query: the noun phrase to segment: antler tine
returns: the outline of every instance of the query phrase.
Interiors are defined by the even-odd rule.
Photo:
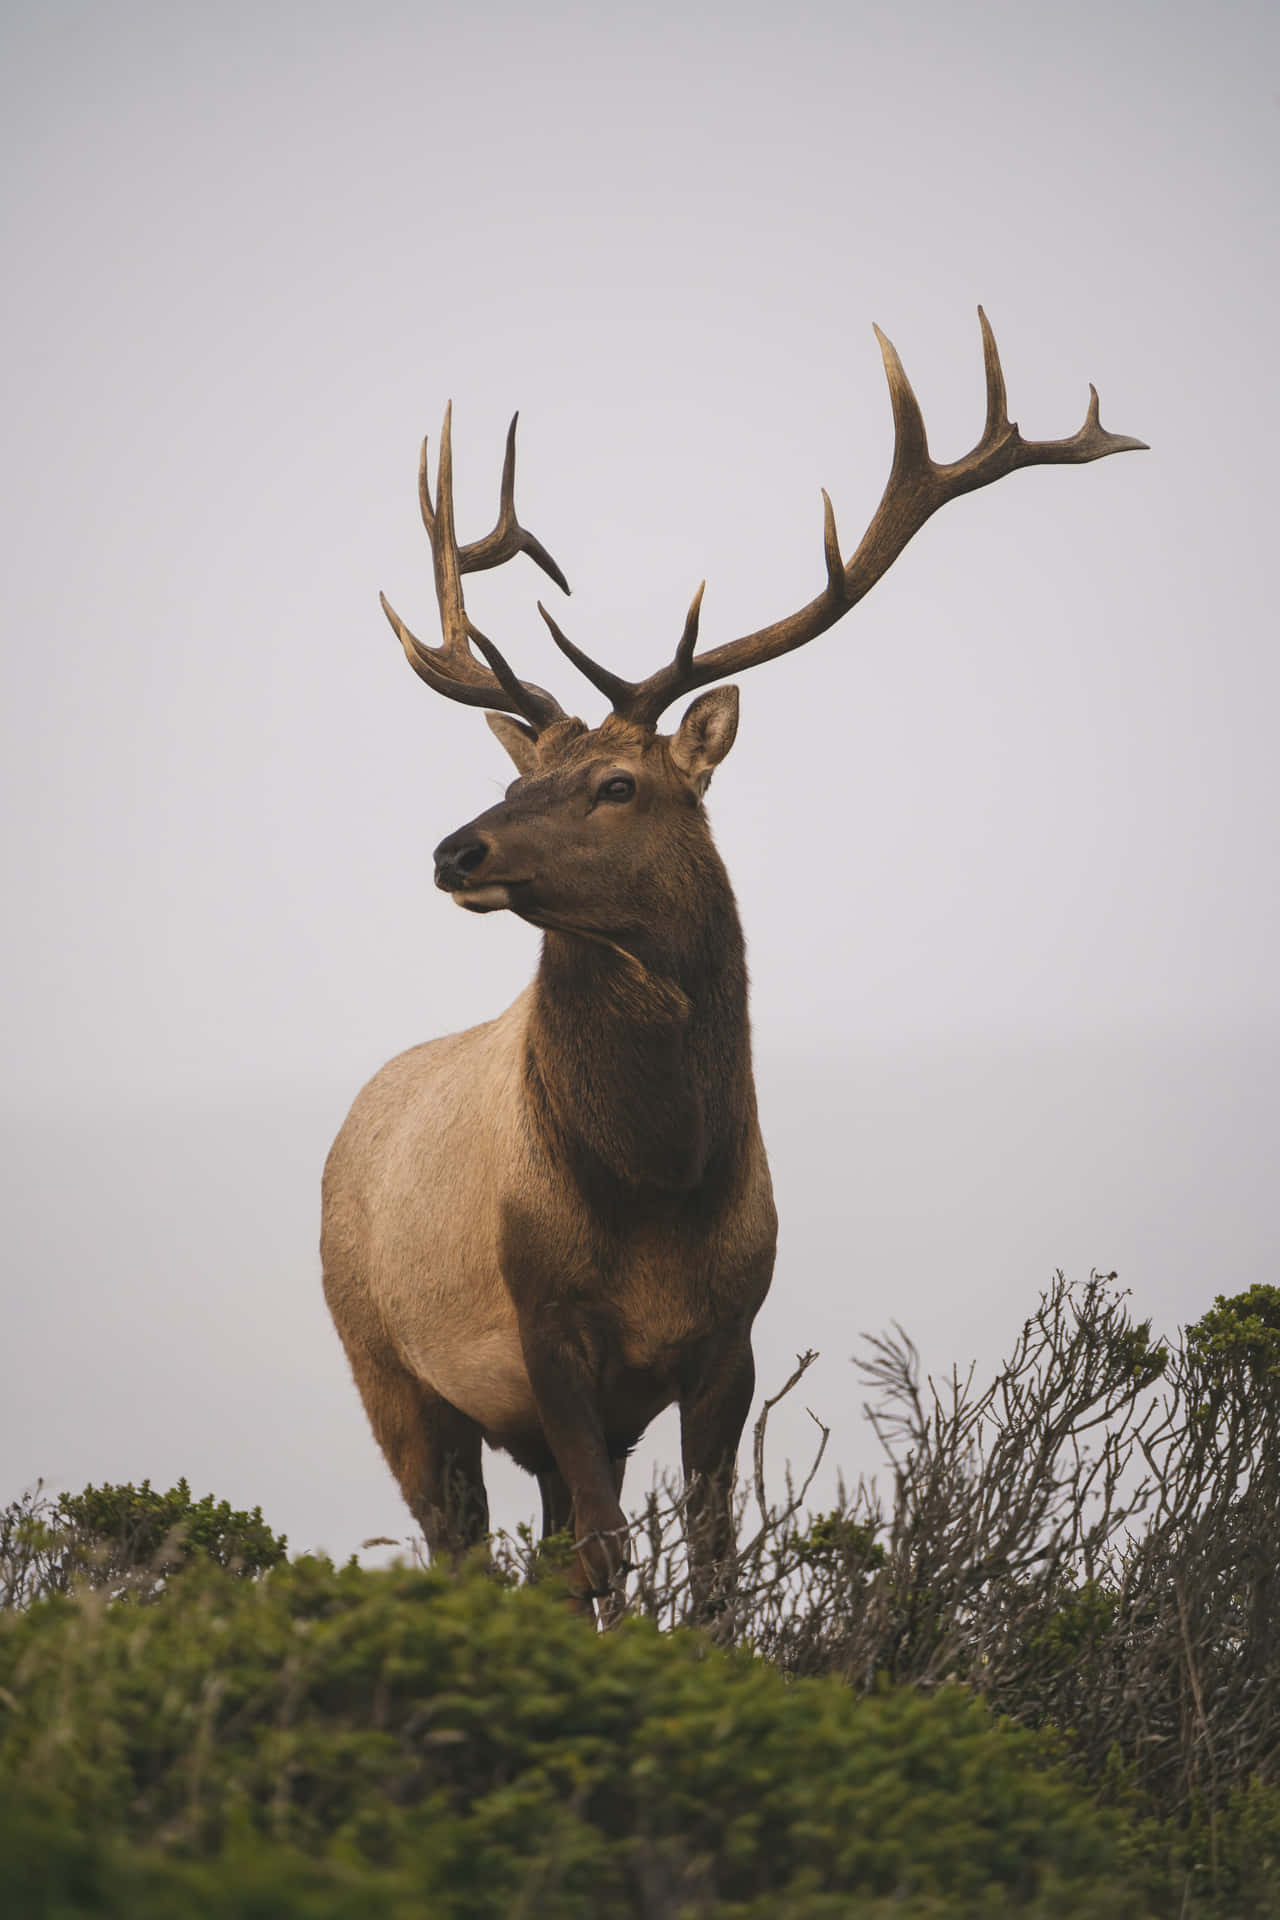
[[[487,536],[460,549],[459,562],[461,572],[481,571],[503,563],[521,552],[527,554],[567,595],[572,591],[558,564],[538,539],[521,526],[516,515],[514,499],[517,412],[513,416],[508,429],[500,491],[499,515],[494,527]]]
[[[628,718],[642,717],[641,697],[650,682],[633,683],[615,674],[588,655],[566,636],[540,601],[537,607],[556,644],[566,656],[610,701],[615,713]],[[670,677],[674,690],[668,698],[676,698],[686,685],[693,684],[689,679],[699,630],[700,612],[706,584],[704,580],[694,593],[672,664],[662,671]]]
[[[417,674],[433,689],[464,704],[483,706],[494,706],[494,691],[489,676],[473,681],[457,678],[449,669],[449,657],[443,648],[431,649],[416,637],[396,612],[383,593],[379,597],[384,614],[400,642],[409,663]]]
[[[616,710],[621,710],[618,703],[625,700],[634,690],[631,683],[613,673],[579,648],[561,629],[544,605],[539,600],[537,609],[558,648],[585,677],[609,700]]]
[[[446,654],[468,656],[465,610],[456,537],[453,494],[451,430],[452,401],[446,405],[442,427],[437,473],[434,519],[430,533],[438,602]]]
[[[985,444],[1010,427],[1007,409],[1007,398],[1004,377],[996,341],[983,307],[979,305],[978,314],[983,344],[984,364],[987,392],[987,414],[983,440]]]
[[[430,539],[434,534],[435,513],[430,493],[429,462],[429,439],[424,435],[420,448],[418,485],[420,510],[424,526]]]
[[[441,431],[434,503],[431,497],[427,440],[423,440],[419,466],[419,504],[431,549],[442,636],[440,648],[428,647],[407,627],[383,595],[381,605],[413,669],[431,688],[461,703],[521,714],[538,733],[565,713],[547,690],[519,680],[495,646],[473,626],[467,616],[461,578],[464,571],[495,566],[524,550],[568,590],[560,570],[535,538],[518,525],[514,507],[515,417],[508,432],[501,488],[499,519],[490,536],[461,550],[456,539],[452,473],[451,402],[446,408]],[[470,648],[474,639],[489,665],[482,665]]]
[[[674,663],[676,670],[683,677],[691,668],[699,630],[701,608],[707,581],[702,580],[692,598],[680,640],[677,645]]]
[[[468,620],[468,633],[489,663],[498,682],[537,733],[557,719],[564,717],[563,710],[551,694],[534,684],[519,680],[498,648],[472,623]]]
[[[1116,452],[1145,449],[1146,442],[1102,429],[1096,391],[1093,387],[1085,422],[1073,437],[1055,441],[1025,441],[1008,416],[1005,384],[996,343],[983,309],[979,307],[986,385],[986,418],[982,435],[971,452],[953,463],[939,464],[930,457],[923,415],[896,350],[879,328],[875,329],[884,363],[894,421],[894,452],[888,482],[869,526],[851,560],[842,562],[831,502],[824,489],[824,553],[828,583],[821,594],[794,613],[762,629],[712,649],[695,660],[687,629],[675,660],[632,688],[616,710],[651,728],[669,704],[684,693],[785,654],[823,633],[871,589],[926,520],[949,499],[979,488],[1025,466],[1087,463]]]
[[[915,395],[896,349],[879,327],[873,323],[873,330],[880,348],[890,394],[895,433],[894,456],[889,485],[901,473],[931,465],[923,416]]]
[[[828,578],[828,592],[833,600],[843,606],[847,593],[843,564],[832,503],[827,490],[823,487],[822,494],[824,505],[824,555]]]
[[[539,733],[553,721],[564,717],[563,710],[551,694],[534,683],[520,682],[495,645],[467,620],[467,633],[479,646],[495,670],[489,675],[472,660],[475,678],[454,677],[446,650],[426,647],[399,616],[382,593],[379,604],[400,641],[410,666],[432,689],[463,704],[495,710],[521,713]],[[500,690],[509,696],[506,700],[499,697]]]

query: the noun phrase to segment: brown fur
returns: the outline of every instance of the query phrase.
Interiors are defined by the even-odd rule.
[[[700,796],[736,729],[736,689],[703,695],[672,740],[612,717],[597,731],[559,722],[535,742],[511,719],[495,727],[524,771],[502,802],[440,847],[443,874],[454,846],[485,851],[455,893],[509,884],[511,908],[546,931],[537,978],[500,1019],[399,1056],[359,1096],[325,1167],[322,1248],[326,1293],[379,1443],[434,1551],[457,1550],[482,1534],[487,1520],[479,1456],[482,1436],[540,1478],[545,1527],[573,1524],[587,1586],[606,1591],[625,1563],[621,1465],[653,1416],[674,1401],[681,1406],[684,1465],[703,1516],[702,1560],[725,1551],[728,1483],[754,1385],[749,1330],[772,1277],[776,1224],[751,1075],[744,946],[731,887],[711,839]],[[603,782],[622,775],[635,780],[635,797],[622,805],[597,797]]]

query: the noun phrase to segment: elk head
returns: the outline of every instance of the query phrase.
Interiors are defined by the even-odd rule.
[[[980,307],[987,394],[986,423],[973,451],[951,464],[931,459],[922,414],[893,344],[877,329],[893,410],[895,442],[890,476],[871,523],[850,560],[843,560],[831,500],[823,489],[826,585],[807,605],[766,627],[698,654],[702,585],[694,595],[673,660],[640,682],[627,682],[580,650],[539,602],[539,610],[560,650],[611,704],[609,717],[595,730],[567,714],[549,692],[516,676],[499,650],[467,617],[460,578],[526,553],[567,593],[569,584],[549,552],[518,521],[514,505],[515,417],[508,432],[498,520],[485,538],[459,548],[454,529],[450,411],[444,418],[434,504],[423,443],[419,480],[420,504],[431,547],[443,640],[437,649],[420,642],[382,596],[382,606],[414,670],[434,689],[461,703],[480,706],[519,770],[503,801],[443,841],[435,853],[437,883],[465,907],[480,912],[509,908],[533,923],[613,939],[646,922],[670,891],[669,876],[684,858],[695,866],[709,840],[700,803],[714,768],[733,745],[738,715],[737,688],[719,687],[695,700],[672,735],[657,732],[659,717],[679,697],[796,649],[830,628],[868,592],[927,519],[945,502],[1027,466],[1087,463],[1146,443],[1102,429],[1094,388],[1084,424],[1070,439],[1025,441],[1008,415],[1004,380],[993,333]]]

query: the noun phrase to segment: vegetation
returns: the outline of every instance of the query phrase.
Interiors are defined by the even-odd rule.
[[[16,1609],[52,1593],[70,1593],[77,1582],[143,1597],[161,1590],[173,1569],[204,1558],[244,1579],[283,1562],[288,1541],[268,1530],[259,1508],[240,1513],[208,1496],[193,1502],[185,1479],[163,1495],[145,1481],[139,1487],[106,1485],[48,1500],[39,1487],[0,1512],[0,1609]]]
[[[892,1493],[862,1483],[826,1514],[806,1513],[804,1485],[766,1500],[762,1422],[736,1569],[700,1626],[692,1625],[678,1494],[658,1488],[637,1521],[629,1617],[606,1635],[565,1610],[555,1551],[499,1539],[489,1569],[369,1571],[298,1558],[253,1514],[146,1485],[19,1501],[0,1517],[0,1881],[22,1916],[468,1916],[688,1916],[1175,1915],[1262,1920],[1280,1905],[1280,1289],[1223,1298],[1177,1342],[1158,1344],[1108,1277],[1050,1288],[992,1383],[924,1380],[904,1334],[872,1342],[865,1370]]]

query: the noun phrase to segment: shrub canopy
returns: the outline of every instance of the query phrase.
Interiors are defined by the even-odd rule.
[[[102,1593],[44,1601],[0,1631],[0,1796],[10,1808],[8,1885],[27,1879],[24,1913],[39,1914],[53,1854],[67,1913],[89,1896],[130,1915],[180,1895],[184,1911],[317,1913],[510,1915],[849,1913],[851,1897],[907,1913],[1078,1913],[1140,1915],[1120,1820],[1092,1803],[1046,1738],[998,1724],[959,1686],[858,1696],[834,1679],[789,1682],[765,1661],[636,1620],[600,1637],[548,1590],[506,1590],[477,1571],[459,1579],[410,1570],[371,1572],[305,1558],[249,1584],[206,1562],[177,1575],[159,1606],[111,1606]]]

